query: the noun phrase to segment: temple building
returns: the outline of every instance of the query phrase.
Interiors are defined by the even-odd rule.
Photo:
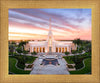
[[[62,53],[66,52],[66,51],[71,53],[71,50],[76,50],[77,48],[77,46],[71,41],[58,41],[54,40],[52,31],[51,26],[51,22],[50,20],[49,26],[49,30],[46,41],[29,41],[27,45],[24,47],[27,49],[31,51],[29,52],[33,52],[34,51],[38,53],[43,52],[43,53],[46,52],[55,52]]]

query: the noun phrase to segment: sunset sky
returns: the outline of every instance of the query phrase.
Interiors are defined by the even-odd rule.
[[[78,38],[82,39],[83,40],[91,40],[91,9],[9,9],[9,40],[45,40],[47,38],[49,27],[49,20],[51,17],[51,23],[53,35],[55,40],[72,40]]]

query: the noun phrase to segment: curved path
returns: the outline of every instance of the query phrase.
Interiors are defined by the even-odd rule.
[[[17,74],[29,74],[31,72],[29,71],[25,71],[17,67],[17,60],[14,58],[9,58],[9,72],[11,72]]]
[[[85,59],[84,60],[84,67],[78,70],[74,71],[70,71],[71,74],[86,74],[90,72],[91,72],[91,58],[87,58]]]

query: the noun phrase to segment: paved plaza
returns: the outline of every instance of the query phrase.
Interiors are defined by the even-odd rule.
[[[44,56],[40,56],[36,59],[34,63],[33,62],[34,66],[33,69],[30,74],[69,74],[69,72],[66,66],[67,63],[66,62],[63,58],[60,58],[56,55],[48,55]],[[57,62],[61,65],[56,65],[56,66],[51,64],[45,65],[40,65],[42,62],[44,58],[55,58],[59,61]]]

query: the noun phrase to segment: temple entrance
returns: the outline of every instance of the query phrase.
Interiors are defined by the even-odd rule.
[[[49,47],[49,52],[52,52],[52,47]]]

